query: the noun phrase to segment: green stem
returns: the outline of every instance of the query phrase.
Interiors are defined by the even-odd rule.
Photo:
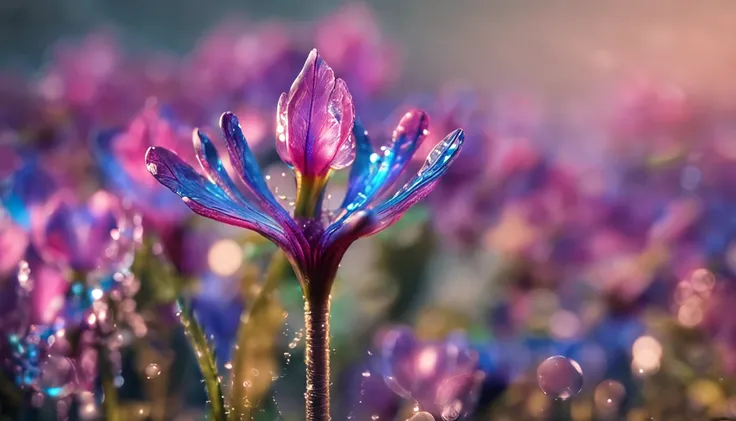
[[[219,379],[214,353],[204,334],[203,330],[196,319],[190,307],[180,299],[178,302],[179,307],[178,316],[179,316],[190,343],[193,347],[198,364],[203,376],[208,399],[209,419],[213,421],[225,421],[225,407],[220,378]]]
[[[273,256],[263,280],[261,289],[258,294],[245,313],[238,331],[232,365],[232,388],[229,402],[231,411],[228,419],[231,421],[250,420],[252,410],[260,397],[249,396],[249,391],[253,390],[252,382],[248,380],[256,358],[256,353],[270,351],[268,344],[273,343],[273,338],[280,324],[281,317],[270,317],[274,315],[281,315],[282,309],[275,293],[277,288],[284,277],[284,273],[288,265],[288,261],[282,251],[277,251]],[[270,383],[270,376],[265,377]]]

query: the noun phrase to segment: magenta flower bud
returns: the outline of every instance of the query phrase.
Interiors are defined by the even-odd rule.
[[[282,160],[303,177],[325,177],[331,169],[341,169],[350,165],[355,157],[355,144],[351,137],[351,132],[355,115],[351,96],[344,81],[335,77],[333,71],[318,54],[316,50],[312,50],[303,68],[288,93],[283,93],[279,99],[277,115],[277,150]]]

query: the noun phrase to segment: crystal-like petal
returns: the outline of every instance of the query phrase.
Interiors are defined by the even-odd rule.
[[[354,181],[359,184],[351,187],[351,194],[346,197],[343,207],[349,211],[357,210],[367,205],[373,199],[390,188],[405,168],[409,161],[428,133],[429,118],[425,112],[418,110],[413,110],[406,113],[395,130],[390,144],[383,147],[379,153],[371,153],[367,170],[369,174]]]
[[[231,198],[218,186],[201,175],[191,167],[185,163],[174,153],[165,149],[152,147],[148,151],[146,155],[146,164],[149,171],[157,180],[182,198],[188,207],[198,214],[215,220],[255,231],[270,239],[282,247],[289,248],[288,242],[282,230],[270,216],[264,214],[248,203],[239,204]]]
[[[381,231],[400,219],[410,207],[425,197],[432,191],[439,178],[447,169],[452,162],[456,158],[464,139],[464,132],[460,128],[449,135],[435,146],[429,154],[423,166],[414,177],[389,199],[374,208],[378,222],[371,234]]]
[[[363,126],[359,119],[356,118],[353,128],[353,133],[352,135],[355,140],[356,146],[356,156],[351,169],[348,182],[348,190],[340,208],[344,208],[356,200],[357,195],[363,192],[372,172],[371,170],[374,164],[371,160],[373,153],[373,148],[367,131]]]
[[[287,142],[288,125],[287,108],[288,94],[282,93],[280,96],[277,107],[277,122],[276,145],[277,152],[284,163],[290,166],[293,166]]]
[[[212,182],[216,184],[232,199],[237,202],[247,203],[247,199],[243,195],[234,183],[223,164],[214,145],[207,135],[200,131],[195,129],[192,135],[195,152],[200,165]]]
[[[335,169],[344,168],[352,162],[353,155],[352,146],[344,143],[352,141],[350,135],[354,119],[354,110],[351,96],[344,81],[336,79],[333,71],[318,54],[316,50],[312,50],[302,70],[293,83],[286,99],[281,98],[279,110],[279,121],[287,120],[288,124],[284,125],[287,150],[279,155],[288,157],[286,161],[304,176],[324,176],[331,168]]]

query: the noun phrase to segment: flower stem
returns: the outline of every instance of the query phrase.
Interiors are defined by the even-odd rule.
[[[324,297],[320,293],[315,297],[306,297],[304,310],[305,324],[306,355],[305,359],[306,367],[306,421],[330,421],[330,353],[329,296]]]

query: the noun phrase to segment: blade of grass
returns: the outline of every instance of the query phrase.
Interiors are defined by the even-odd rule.
[[[215,421],[224,421],[226,413],[220,378],[218,375],[214,349],[207,340],[203,330],[197,320],[191,308],[181,299],[178,300],[178,315],[195,353],[198,364],[203,376],[207,395],[209,400],[208,405],[209,419]]]

